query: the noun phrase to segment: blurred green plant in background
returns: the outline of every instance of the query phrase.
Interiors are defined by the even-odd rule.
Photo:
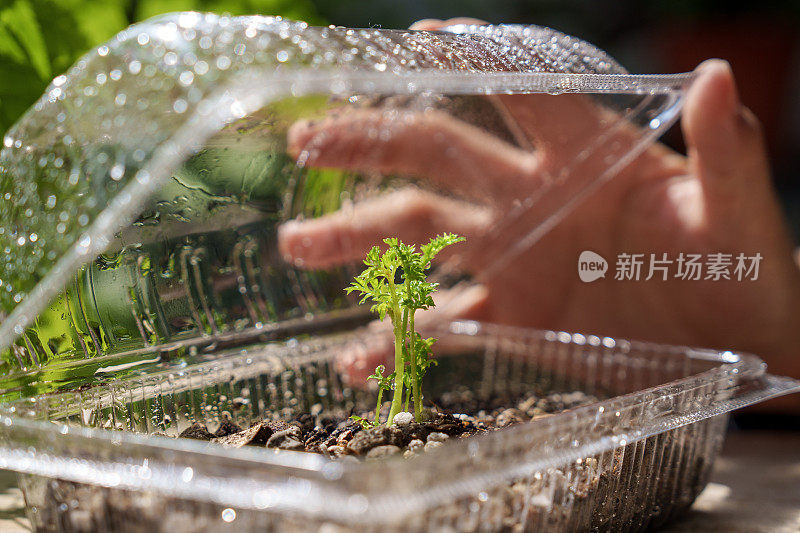
[[[315,24],[322,23],[311,0],[0,0],[0,132],[5,132],[43,93],[52,79],[65,71],[90,49],[104,42],[129,25],[163,13],[192,10],[237,15],[251,14],[278,15]]]

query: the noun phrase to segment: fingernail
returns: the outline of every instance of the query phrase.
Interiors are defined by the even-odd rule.
[[[443,22],[443,26],[465,25],[469,26],[476,25],[480,26],[485,25],[489,25],[490,23],[484,20],[470,17],[455,17],[447,20]]]
[[[721,59],[716,58],[706,60],[699,65],[696,70],[703,76],[718,76],[728,85],[727,90],[727,98],[730,109],[734,111],[740,104],[740,99],[730,63]]]
[[[408,29],[415,30],[422,30],[434,28],[440,26],[443,21],[440,19],[429,18],[431,19],[423,19],[413,23]]]
[[[712,58],[704,61],[697,66],[696,70],[699,72],[703,72],[709,69],[725,69],[729,71],[731,70],[730,63],[722,59],[716,58]]]

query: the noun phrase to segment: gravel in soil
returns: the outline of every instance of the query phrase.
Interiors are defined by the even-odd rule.
[[[301,414],[288,421],[261,420],[244,429],[228,419],[224,419],[213,434],[204,424],[196,423],[182,432],[179,437],[208,441],[232,448],[251,446],[320,453],[332,458],[348,461],[363,459],[372,460],[401,454],[406,457],[412,457],[443,445],[449,439],[466,437],[524,423],[570,409],[596,402],[596,398],[581,392],[540,394],[532,393],[513,398],[506,396],[479,398],[468,390],[444,394],[433,403],[434,407],[426,412],[427,420],[418,423],[409,415],[399,416],[391,427],[383,425],[365,429],[346,413]],[[368,420],[374,419],[374,412],[364,412],[359,415]],[[387,417],[389,402],[382,408],[382,421]]]

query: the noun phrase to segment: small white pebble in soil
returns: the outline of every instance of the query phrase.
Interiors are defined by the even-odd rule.
[[[419,452],[423,449],[425,444],[422,440],[418,439],[414,439],[409,442],[408,446],[408,450],[414,452]]]
[[[442,443],[449,439],[449,437],[447,434],[439,432],[433,432],[428,435],[427,440],[428,443],[435,442]]]
[[[521,412],[515,409],[507,409],[499,414],[496,419],[497,426],[502,428],[522,421]]]
[[[338,445],[334,445],[327,448],[328,453],[335,456],[339,456],[343,454],[345,450],[344,447]]]
[[[425,444],[424,449],[425,452],[429,452],[439,447],[443,446],[443,442],[435,441],[430,441]]]
[[[397,454],[401,451],[398,446],[390,445],[385,445],[381,446],[378,446],[372,449],[367,453],[366,458],[369,459],[376,459],[393,455]]]
[[[533,396],[520,403],[518,407],[521,411],[528,412],[532,410],[535,406],[538,399],[534,396]]]
[[[401,412],[397,414],[393,419],[393,423],[398,426],[404,426],[410,424],[414,419],[414,415],[408,412]]]

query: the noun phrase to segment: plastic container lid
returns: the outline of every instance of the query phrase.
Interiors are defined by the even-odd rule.
[[[474,207],[474,268],[468,275],[475,281],[495,274],[533,244],[596,187],[613,176],[676,120],[692,75],[632,76],[603,52],[586,43],[549,29],[532,26],[455,26],[436,32],[311,27],[279,18],[235,17],[181,13],[134,25],[81,59],[69,72],[56,78],[36,105],[5,135],[0,160],[0,243],[7,258],[0,267],[0,347],[4,352],[0,376],[93,357],[126,355],[131,360],[198,341],[232,340],[309,322],[313,325],[353,318],[356,306],[340,292],[353,272],[346,265],[362,254],[365,242],[340,237],[326,245],[307,236],[287,246],[280,231],[326,216],[364,226],[360,203],[384,201],[388,209],[405,193]],[[517,158],[517,167],[484,169],[474,164],[476,150],[504,159],[506,153]],[[424,217],[420,234],[449,230],[448,222]],[[437,129],[433,144],[423,145],[415,133],[420,127]],[[457,267],[464,255],[449,260]]]

